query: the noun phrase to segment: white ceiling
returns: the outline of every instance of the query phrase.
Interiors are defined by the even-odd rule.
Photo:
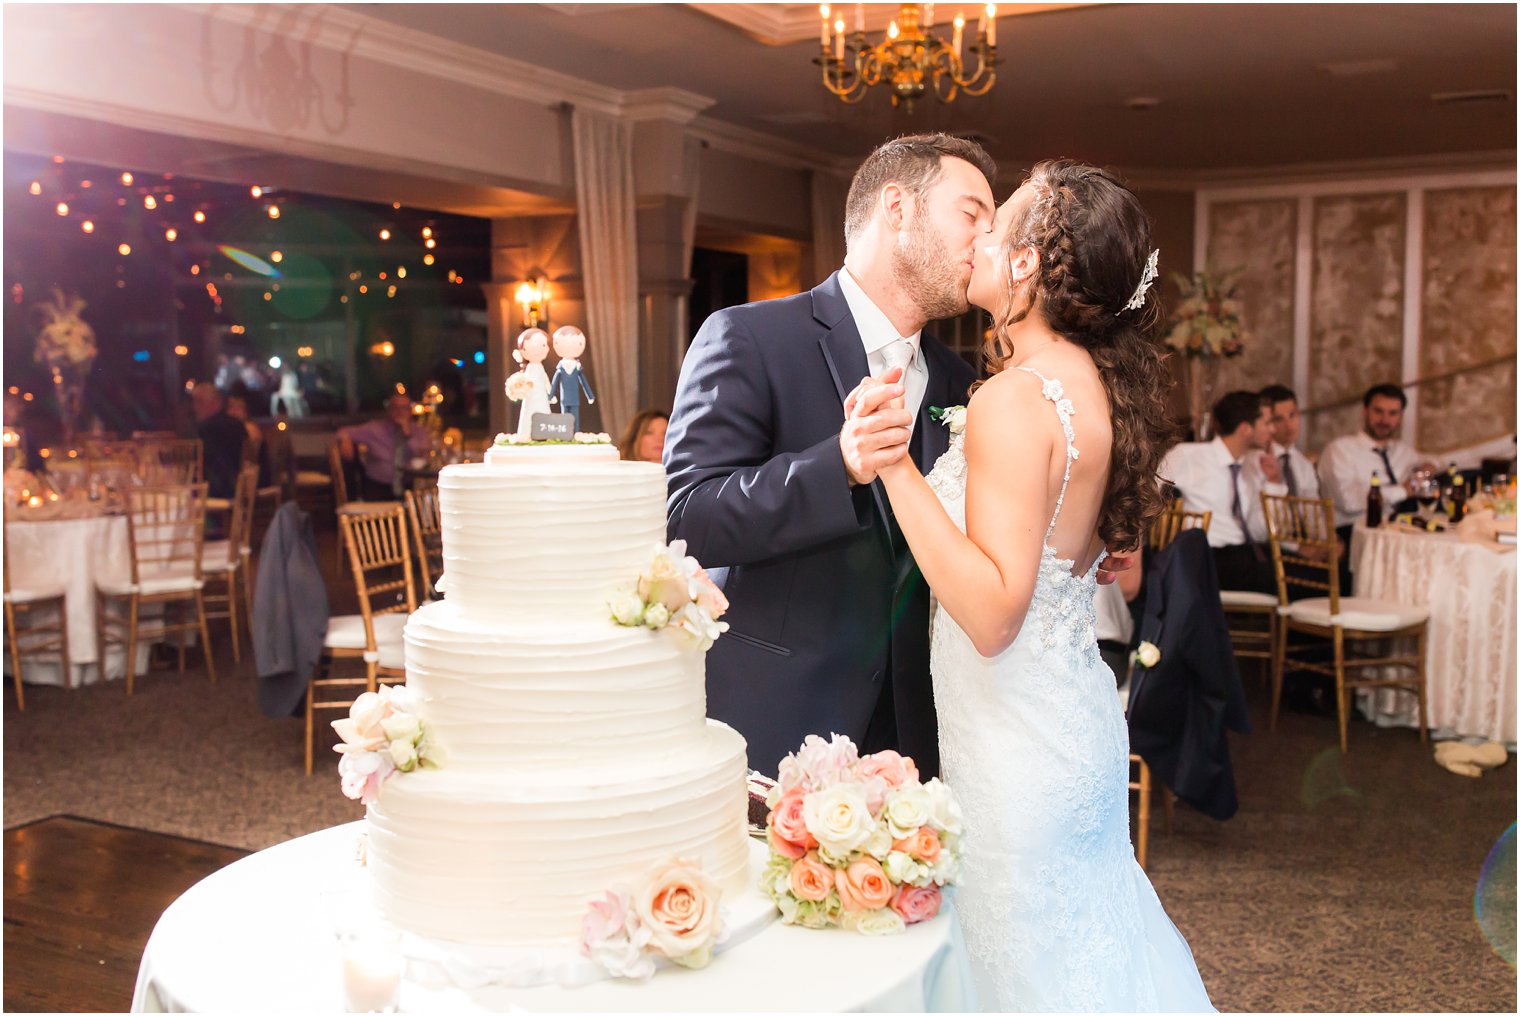
[[[884,138],[911,130],[938,129],[981,134],[999,160],[1022,165],[1041,157],[1066,155],[1160,177],[1219,176],[1274,167],[1351,162],[1408,162],[1485,152],[1513,158],[1516,128],[1516,6],[1508,4],[1475,5],[1103,4],[999,16],[999,83],[986,98],[961,98],[949,107],[926,101],[913,114],[891,109],[884,93],[850,107],[824,92],[815,75],[817,7],[810,4],[741,4],[715,18],[709,4],[349,4],[363,14],[621,90],[674,86],[717,100],[703,117],[764,132],[838,159],[857,159]],[[1503,90],[1503,101],[1437,104],[1432,93]],[[981,5],[937,4],[942,23],[963,8],[972,19]],[[1159,100],[1155,108],[1139,113],[1124,104],[1137,96]],[[890,16],[896,5],[873,4],[871,25]],[[773,45],[764,41],[800,37],[807,40]]]

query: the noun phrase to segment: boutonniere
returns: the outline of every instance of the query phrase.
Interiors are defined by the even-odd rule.
[[[1161,654],[1159,648],[1149,641],[1142,641],[1138,647],[1131,655],[1131,661],[1134,665],[1148,669],[1154,668],[1161,661]]]
[[[963,433],[966,423],[966,407],[962,405],[944,408],[934,407],[929,408],[931,418],[946,425],[952,435]]]

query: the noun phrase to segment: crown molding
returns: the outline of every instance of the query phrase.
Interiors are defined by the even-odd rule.
[[[631,122],[639,122],[657,120],[668,121],[683,125],[688,124],[716,103],[714,99],[674,87],[661,87],[623,93],[618,97],[619,116]]]
[[[819,38],[820,22],[819,4],[814,3],[688,3],[689,7],[729,24],[765,45],[782,46]],[[840,3],[833,6],[836,16],[844,18],[847,31],[854,32],[858,23],[866,33],[886,32],[889,23],[896,20],[898,5],[878,3],[864,4]],[[1090,3],[999,3],[998,18],[1098,5]],[[947,29],[956,11],[966,12],[968,21],[974,21],[982,9],[981,3],[939,4],[942,16],[934,27]]]
[[[770,134],[701,115],[691,125],[689,133],[716,150],[784,168],[822,172],[851,178],[861,158],[826,155],[801,144]]]

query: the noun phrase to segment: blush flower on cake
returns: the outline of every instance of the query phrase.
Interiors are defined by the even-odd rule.
[[[650,563],[631,586],[618,590],[607,604],[612,618],[619,625],[671,631],[687,648],[706,652],[729,626],[719,619],[729,606],[727,599],[694,557],[686,555],[686,541],[676,540],[667,545],[655,545]]]
[[[836,734],[828,741],[811,734],[799,749],[781,761],[776,784],[769,790],[766,832],[771,854],[762,878],[762,889],[775,901],[784,922],[814,928],[837,926],[868,935],[894,933],[938,915],[944,890],[958,878],[962,814],[948,787],[936,778],[922,782],[912,759],[890,750],[862,756],[849,738]]]
[[[695,970],[709,964],[715,946],[722,942],[727,934],[720,905],[721,889],[696,863],[679,857],[651,872],[641,883],[631,889],[620,887],[606,891],[601,898],[591,901],[582,923],[581,952],[612,976],[644,981],[654,974],[656,956]]]
[[[442,763],[442,753],[432,739],[426,724],[417,716],[411,691],[404,686],[387,685],[374,692],[361,693],[353,703],[348,717],[333,721],[331,725],[343,741],[333,749],[342,755],[339,770],[344,795],[368,805],[377,798],[384,782],[396,772],[411,772],[419,766],[434,767]]]

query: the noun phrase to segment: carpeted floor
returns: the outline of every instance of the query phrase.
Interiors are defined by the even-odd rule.
[[[1223,824],[1178,806],[1175,833],[1167,836],[1158,804],[1154,815],[1150,873],[1162,902],[1190,942],[1214,1002],[1222,1010],[1515,1011],[1515,867],[1513,831],[1485,874],[1485,861],[1517,817],[1515,761],[1474,781],[1444,772],[1414,732],[1354,725],[1350,755],[1339,755],[1333,719],[1286,712],[1277,732],[1267,734],[1264,701],[1253,673],[1247,674],[1257,732],[1234,741],[1241,811]],[[25,714],[7,691],[4,712],[4,823],[7,828],[53,814],[71,814],[253,850],[361,816],[362,808],[340,796],[329,731],[313,778],[303,775],[301,719],[267,720],[256,709],[251,661],[236,667],[222,645],[215,687],[198,667],[180,675],[160,664],[128,699],[120,682],[74,690],[29,687]],[[1485,886],[1490,944],[1473,911],[1480,877]]]

